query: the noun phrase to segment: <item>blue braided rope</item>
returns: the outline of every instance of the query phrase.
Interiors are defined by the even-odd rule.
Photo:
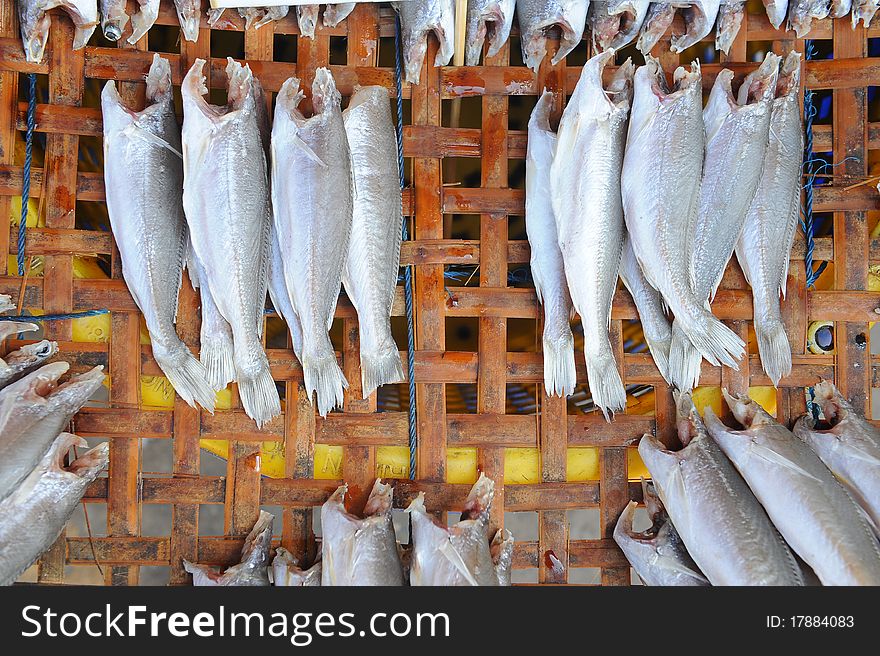
[[[26,228],[30,190],[33,137],[35,129],[36,89],[36,76],[33,72],[28,75],[29,93],[29,102],[27,110],[25,144],[25,159],[23,171],[23,179],[21,199],[21,212],[17,243],[17,254],[18,276],[25,276],[25,246]]]
[[[67,320],[108,314],[111,312],[106,309],[96,309],[70,313],[54,314],[48,314],[36,316],[28,315],[20,315],[14,316],[4,315],[0,315],[0,321],[42,322]]]
[[[409,401],[408,411],[409,437],[409,479],[414,480],[416,476],[417,436],[416,409],[415,367],[414,356],[415,352],[412,271],[412,265],[404,268],[405,302],[405,308],[407,323],[407,358]],[[403,148],[403,115],[402,92],[402,74],[400,36],[401,27],[399,15],[395,11],[395,78],[397,97],[397,143],[399,178],[401,190],[405,188],[405,178]],[[409,240],[407,221],[402,221],[402,241]]]
[[[804,189],[803,225],[806,244],[805,262],[806,282],[807,288],[813,287],[816,281],[828,264],[823,262],[818,269],[814,270],[813,252],[815,247],[814,238],[813,201],[813,122],[816,115],[816,111],[813,101],[813,91],[806,90],[804,94],[804,126],[805,134],[803,159],[808,181]],[[812,42],[808,39],[805,43],[805,59],[810,60],[814,53]]]

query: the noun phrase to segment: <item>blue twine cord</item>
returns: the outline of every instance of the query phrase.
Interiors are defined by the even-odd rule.
[[[417,436],[416,408],[415,365],[414,357],[415,353],[412,273],[412,266],[406,266],[404,270],[405,309],[407,322],[407,357],[409,400],[408,410],[409,434],[409,479],[414,480],[416,476]],[[405,178],[403,148],[403,115],[402,92],[402,71],[400,37],[401,27],[399,15],[395,11],[395,80],[397,96],[397,140],[399,179],[401,190],[405,188]],[[405,218],[402,224],[402,240],[406,242],[409,238],[407,222]]]
[[[809,182],[805,185],[804,194],[803,220],[802,225],[805,235],[806,247],[805,260],[806,288],[814,287],[816,281],[827,266],[827,262],[823,262],[818,269],[814,270],[813,254],[815,246],[814,239],[813,198],[813,167],[814,161],[813,154],[813,121],[817,113],[813,101],[813,92],[807,89],[804,94],[804,123],[805,135],[803,160],[805,171],[808,175]],[[805,45],[805,59],[810,60],[815,53],[811,40],[806,40]]]
[[[31,72],[28,76],[29,92],[29,102],[27,110],[25,144],[25,159],[23,171],[23,179],[21,199],[21,212],[17,244],[17,254],[18,276],[25,276],[25,246],[26,228],[30,191],[33,137],[35,129],[36,92],[36,75]]]
[[[77,312],[56,314],[48,314],[36,316],[28,315],[18,315],[14,316],[4,315],[0,315],[0,321],[42,322],[66,320],[109,314],[111,312],[106,309],[95,309]]]

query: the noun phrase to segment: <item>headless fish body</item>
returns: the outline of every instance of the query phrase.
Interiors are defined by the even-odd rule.
[[[653,525],[647,530],[639,533],[633,530],[633,520],[638,503],[631,501],[625,508],[616,524],[613,535],[614,539],[643,583],[649,586],[702,586],[709,585],[708,581],[699,571],[665,511],[653,485],[643,480],[642,485],[645,503]]]
[[[752,287],[754,311],[754,325],[763,368],[775,386],[791,372],[791,348],[782,319],[779,297],[781,293],[784,299],[791,248],[800,214],[801,163],[800,154],[803,150],[802,110],[799,99],[800,54],[792,50],[783,63],[777,83],[776,97],[772,102],[769,136],[761,177],[746,216],[743,232],[736,247],[737,258],[747,280]]]
[[[201,358],[213,380],[213,363],[224,362],[223,370],[234,368],[240,397],[246,413],[260,426],[280,414],[280,402],[261,340],[268,276],[271,227],[266,159],[260,128],[257,103],[262,101],[262,92],[250,69],[230,59],[226,71],[229,82],[227,107],[210,106],[203,97],[207,92],[203,74],[204,60],[197,59],[181,85],[184,109],[183,143],[184,185],[183,202],[190,233],[202,297],[207,292],[232,333],[234,349],[232,354],[211,352],[215,344],[202,344]]]
[[[775,29],[779,29],[788,14],[789,0],[762,0],[767,14],[771,24]]]
[[[322,563],[321,586],[404,586],[404,575],[392,520],[392,504],[393,488],[377,479],[364,509],[364,519],[359,518],[345,511],[344,500],[348,486],[340,486],[321,508],[322,542]]]
[[[398,348],[392,336],[390,319],[399,270],[400,248],[403,223],[397,153],[397,137],[391,114],[389,92],[381,86],[365,86],[356,91],[343,115],[346,134],[351,154],[352,169],[356,193],[353,203],[353,217],[349,248],[342,279],[346,292],[358,312],[362,393],[365,399],[380,385],[404,381],[404,374]]]
[[[551,62],[555,66],[582,41],[589,5],[588,0],[516,0],[516,10],[520,30],[523,59],[526,65],[536,72],[547,51],[547,31],[557,25],[561,31],[560,45]]]
[[[261,511],[257,521],[245,539],[239,563],[226,569],[222,573],[209,566],[196,564],[183,560],[184,569],[193,575],[193,586],[270,586],[268,570],[272,538],[273,518],[269,512]]]
[[[707,138],[698,212],[691,234],[690,263],[691,288],[696,298],[708,309],[742,232],[748,210],[762,174],[762,164],[766,151],[779,62],[779,57],[769,52],[760,68],[747,76],[735,98],[731,88],[733,72],[724,68],[717,77],[703,115]],[[680,390],[689,391],[697,384],[700,373],[701,355],[688,341],[678,321],[673,323],[673,336],[670,354],[670,374],[674,385]]]
[[[60,432],[67,426],[71,419],[101,386],[105,377],[100,366],[59,385],[58,380],[70,367],[64,361],[47,364],[0,391],[0,499],[5,498],[33,471]]]
[[[827,17],[830,9],[830,5],[828,0],[791,0],[789,4],[788,25],[788,29],[796,32],[797,38],[802,39],[811,31],[813,19],[820,20]],[[852,16],[855,17],[855,11]]]
[[[824,585],[880,585],[880,546],[868,523],[856,503],[814,452],[786,428],[778,423],[750,398],[730,395],[723,390],[728,404],[735,418],[746,429],[736,430],[726,427],[708,407],[706,411],[706,424],[711,435],[746,480],[779,531],[791,547],[814,571]]]
[[[51,20],[47,12],[53,8],[60,7],[67,13],[75,27],[73,49],[78,50],[85,46],[98,24],[98,11],[97,0],[17,0],[20,29],[26,60],[33,63],[41,63],[48,39]]]
[[[274,587],[313,587],[321,585],[322,568],[320,560],[307,570],[301,569],[298,562],[291,553],[282,547],[278,547],[271,566],[271,574]]]
[[[469,0],[468,7],[466,34],[466,44],[465,65],[476,66],[479,62],[484,40],[488,38],[489,44],[487,56],[491,57],[497,54],[503,45],[507,42],[512,25],[515,9],[515,0]]]
[[[611,0],[607,2],[599,1],[591,2],[590,24],[594,47],[600,52],[610,49],[619,49],[633,41],[638,34],[648,14],[650,3],[646,0]]]
[[[435,59],[434,66],[446,66],[451,61],[454,49],[455,17],[455,7],[454,0],[412,0],[407,2],[391,3],[400,16],[403,54],[406,81],[418,85],[422,67],[427,51],[427,40],[430,32],[434,33],[439,42],[440,46]]]
[[[490,544],[489,537],[489,511],[494,494],[494,482],[483,474],[473,486],[458,524],[451,526],[440,525],[425,509],[423,492],[410,504],[413,549],[410,576],[411,586],[487,586],[510,585],[510,570],[512,555],[513,539],[508,532],[498,531]]]
[[[323,24],[328,27],[332,28],[337,26],[351,14],[357,3],[353,2],[345,3],[330,4],[326,5],[323,16]]]
[[[102,106],[104,133],[105,183],[109,216],[122,261],[124,279],[145,320],[151,338],[152,350],[158,364],[179,395],[192,407],[196,402],[209,411],[213,412],[215,396],[204,368],[177,335],[175,328],[179,292],[188,246],[187,230],[181,195],[173,192],[183,187],[183,168],[179,128],[174,110],[169,62],[156,54],[147,78],[147,108],[140,112],[133,112],[122,102],[113,79],[107,82],[102,93]]]
[[[858,26],[859,21],[862,21],[866,30],[870,25],[872,20],[877,11],[880,6],[880,1],[876,0],[854,0],[852,5],[851,16],[853,28]]]
[[[633,65],[629,61],[619,68],[608,87],[603,87],[602,72],[615,53],[611,50],[593,57],[583,67],[580,79],[561,119],[557,147],[551,170],[551,196],[568,286],[574,306],[580,315],[584,330],[584,349],[590,389],[594,401],[606,416],[625,407],[626,395],[612,350],[609,335],[611,305],[616,288],[625,233],[620,187],[620,173],[623,157],[627,120],[632,92]]]
[[[41,341],[26,345],[6,355],[4,361],[6,366],[0,373],[0,390],[36,369],[57,353],[58,347],[56,342],[41,340]]]
[[[689,72],[680,66],[675,73],[675,89],[670,93],[666,88],[664,75],[657,60],[647,55],[647,64],[636,71],[634,96],[622,174],[622,192],[626,224],[636,258],[647,281],[660,292],[687,336],[701,354],[716,365],[719,361],[734,367],[745,350],[742,340],[710,313],[692,291],[689,272],[690,240],[681,236],[691,235],[698,208],[704,149],[701,78],[699,66],[695,61]]]
[[[668,451],[657,438],[645,434],[639,445],[639,453],[650,472],[666,510],[694,561],[713,585],[804,585],[801,573],[795,559],[746,483],[708,434],[688,394],[676,395],[678,432],[684,447],[677,451]]]
[[[544,383],[547,394],[565,397],[573,393],[576,382],[573,336],[570,325],[573,307],[566,279],[562,253],[559,248],[557,228],[552,206],[551,188],[551,168],[558,138],[550,126],[549,120],[554,95],[546,90],[538,101],[529,121],[526,166],[526,207],[525,214],[526,228],[531,254],[530,265],[537,295],[544,312],[543,348],[544,366]]]
[[[352,230],[353,204],[351,158],[340,105],[341,98],[329,69],[319,68],[316,73],[312,96],[315,114],[306,120],[297,107],[304,96],[296,78],[287,79],[278,94],[272,136],[272,199],[274,224],[281,250],[286,284],[292,307],[299,318],[303,337],[300,359],[303,367],[306,390],[310,398],[316,391],[318,410],[323,417],[334,407],[342,404],[344,390],[348,384],[339,366],[328,333],[335,312]],[[396,167],[389,184],[399,185]]]
[[[663,378],[669,382],[668,361],[672,335],[672,329],[664,307],[662,296],[646,280],[633,251],[631,241],[627,235],[621,260],[620,277],[635,303],[644,336],[653,360]]]
[[[743,18],[745,14],[746,6],[745,0],[737,0],[723,3],[722,3],[719,10],[716,23],[716,38],[715,40],[716,48],[728,55],[731,46],[739,33]]]
[[[880,430],[857,413],[831,382],[823,381],[814,387],[815,402],[821,406],[826,421],[831,424],[830,428],[824,429],[817,426],[810,415],[803,415],[795,425],[793,431],[796,436],[807,443],[843,485],[865,513],[875,533],[880,537]]]
[[[109,458],[109,443],[105,442],[85,453],[65,467],[64,458],[72,446],[87,447],[85,440],[63,432],[51,444],[49,449],[17,490],[0,503],[0,586],[10,585],[55,542],[90,484],[107,465]]]

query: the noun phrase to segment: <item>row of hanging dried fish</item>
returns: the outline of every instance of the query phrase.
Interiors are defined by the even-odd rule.
[[[468,0],[465,64],[477,66],[486,39],[490,56],[496,54],[508,39],[516,12],[522,38],[522,52],[525,63],[536,72],[545,55],[548,33],[557,28],[561,33],[561,44],[552,61],[558,63],[581,42],[586,28],[590,29],[596,50],[618,49],[636,40],[637,47],[646,55],[669,29],[677,13],[683,17],[685,32],[671,36],[671,50],[679,53],[704,39],[715,29],[715,47],[727,53],[738,33],[745,12],[746,0],[701,0],[681,2],[650,2],[643,0]],[[130,19],[133,28],[127,42],[135,44],[158,19],[160,0],[138,0],[138,11],[128,16],[125,0],[17,0],[23,41],[28,61],[41,61],[51,24],[45,12],[56,7],[64,8],[77,27],[73,49],[83,48],[99,22],[106,39],[119,41]],[[427,35],[433,31],[441,44],[434,65],[449,65],[453,55],[455,27],[455,0],[411,0],[390,3],[401,16],[407,81],[417,83],[427,48]],[[787,18],[787,28],[802,38],[810,32],[813,19],[840,18],[850,14],[854,29],[862,20],[867,28],[880,5],[880,0],[763,0],[771,24],[778,29]],[[202,17],[202,0],[173,0],[185,40],[196,41]],[[248,29],[261,27],[287,17],[289,6],[237,8]],[[294,6],[301,35],[312,39],[321,17],[319,3]],[[325,26],[334,28],[350,14],[357,3],[326,4],[322,19]],[[207,9],[206,18],[208,27],[222,26],[224,9]]]

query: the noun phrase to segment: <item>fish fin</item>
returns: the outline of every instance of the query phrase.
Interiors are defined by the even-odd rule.
[[[708,585],[711,585],[707,578],[700,573],[684,565],[674,558],[663,554],[655,553],[655,557],[652,559],[651,566],[663,569],[687,576],[691,577]]]
[[[213,389],[219,391],[225,389],[229,383],[236,379],[233,355],[233,346],[231,342],[223,339],[209,338],[203,336],[201,340],[200,360],[206,370],[206,378]]]
[[[782,252],[790,252],[799,220],[800,208],[800,194],[797,194],[793,200],[787,221],[785,236],[779,248],[786,249]],[[786,294],[786,285],[789,267],[789,258],[783,258],[784,261],[780,278],[778,282],[779,290],[783,300],[785,300]]]
[[[738,362],[744,354],[744,343],[734,332],[715,317],[709,311],[704,311],[704,316],[699,318],[699,322],[684,321],[678,322],[685,334],[697,351],[711,363],[717,366],[718,362],[734,369],[738,369]],[[670,357],[670,370],[682,365],[674,361],[672,351]]]
[[[674,321],[669,354],[668,367],[670,382],[680,390],[685,392],[689,392],[698,385],[702,360],[702,356],[694,347],[683,331],[678,321]]]
[[[543,339],[544,382],[547,394],[564,398],[572,394],[576,384],[576,372],[573,337],[570,332],[556,339]]]
[[[208,380],[208,376],[205,366],[193,357],[186,347],[181,343],[179,349],[169,350],[162,349],[154,341],[153,346],[153,354],[160,368],[171,383],[178,395],[191,406],[195,407],[196,402],[205,409],[213,414],[215,406],[215,392]]]
[[[281,413],[280,402],[277,389],[267,364],[254,376],[244,376],[238,371],[238,390],[245,412],[256,422],[258,427],[270,421]]]
[[[326,169],[328,166],[298,134],[295,133],[291,135],[291,140],[292,144],[302,151],[311,160],[321,167]]]
[[[142,126],[136,120],[127,126],[123,131],[131,136],[135,136],[153,145],[167,149],[174,154],[182,159],[184,155],[165,140]]]
[[[823,481],[814,476],[792,461],[768,447],[753,442],[750,442],[749,451],[757,457],[776,465],[783,467],[812,480],[821,485],[825,485]]]
[[[619,374],[616,362],[612,353],[608,352],[595,356],[590,356],[586,358],[588,381],[590,390],[594,404],[601,409],[606,420],[610,422],[614,412],[624,410],[626,405],[626,392]]]
[[[362,349],[360,357],[363,399],[365,399],[380,386],[391,383],[404,382],[405,376],[399,352],[395,344],[391,342],[388,347],[374,352],[365,352]]]
[[[791,347],[787,335],[784,324],[774,320],[768,325],[759,322],[755,325],[757,341],[763,369],[773,383],[774,387],[778,387],[779,380],[791,373],[792,365]]]
[[[669,370],[669,353],[671,349],[671,341],[667,339],[659,340],[645,336],[645,340],[648,346],[651,356],[661,375],[667,383],[671,383],[671,378]]]
[[[302,361],[305,386],[310,399],[312,398],[312,393],[316,391],[319,414],[324,418],[331,409],[342,406],[344,390],[348,388],[348,383],[336,360],[335,354],[331,351],[327,356],[310,357],[304,353]]]
[[[473,575],[468,569],[461,556],[449,539],[447,538],[439,548],[440,553],[447,559],[471,586],[480,586]]]

